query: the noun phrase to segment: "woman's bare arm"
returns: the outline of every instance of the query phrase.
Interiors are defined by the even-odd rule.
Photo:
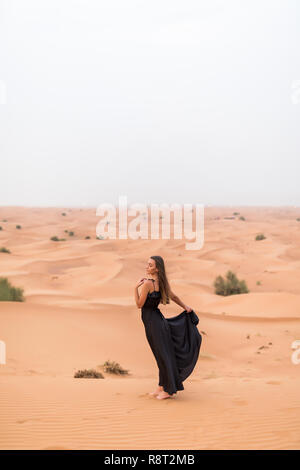
[[[190,309],[189,308],[186,304],[185,305],[178,296],[171,291],[170,292],[170,296],[171,300],[172,300],[177,304],[186,310]]]
[[[139,295],[138,288],[137,286],[135,289],[135,301],[138,308],[142,308],[146,300],[148,293],[150,290],[150,286],[151,282],[146,280],[145,280],[143,284],[141,286],[141,292]]]

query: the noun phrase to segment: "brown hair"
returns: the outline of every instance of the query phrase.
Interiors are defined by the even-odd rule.
[[[160,304],[161,302],[164,306],[165,305],[170,303],[170,293],[171,289],[167,278],[164,261],[162,257],[157,255],[158,256],[150,256],[150,258],[154,260],[158,270],[159,290],[160,288],[161,297]]]

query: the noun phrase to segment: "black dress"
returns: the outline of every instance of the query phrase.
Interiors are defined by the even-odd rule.
[[[175,394],[179,390],[184,390],[183,382],[192,372],[197,362],[202,341],[202,337],[196,326],[199,320],[194,311],[188,312],[185,310],[175,317],[168,318],[164,317],[158,307],[161,295],[159,291],[154,291],[148,294],[145,302],[142,308],[142,318],[145,328],[146,336],[158,366],[159,370],[159,386],[163,387],[164,391],[171,395]]]

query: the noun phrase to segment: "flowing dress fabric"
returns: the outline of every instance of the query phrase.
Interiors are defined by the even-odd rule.
[[[159,384],[169,395],[173,395],[179,390],[184,390],[183,382],[192,372],[197,362],[202,341],[202,337],[197,328],[198,318],[194,311],[187,313],[185,310],[175,317],[168,318],[164,317],[158,307],[160,300],[161,293],[155,290],[149,293],[142,308],[142,320],[144,324],[146,336],[151,349],[153,353],[159,369]]]

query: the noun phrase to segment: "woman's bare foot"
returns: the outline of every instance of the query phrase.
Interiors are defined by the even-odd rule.
[[[166,392],[163,389],[163,391],[159,393],[156,397],[158,399],[164,399],[169,398],[172,396],[170,395]]]
[[[149,393],[150,396],[156,396],[161,392],[163,391],[163,387],[162,386],[158,386],[157,390],[154,392]]]

